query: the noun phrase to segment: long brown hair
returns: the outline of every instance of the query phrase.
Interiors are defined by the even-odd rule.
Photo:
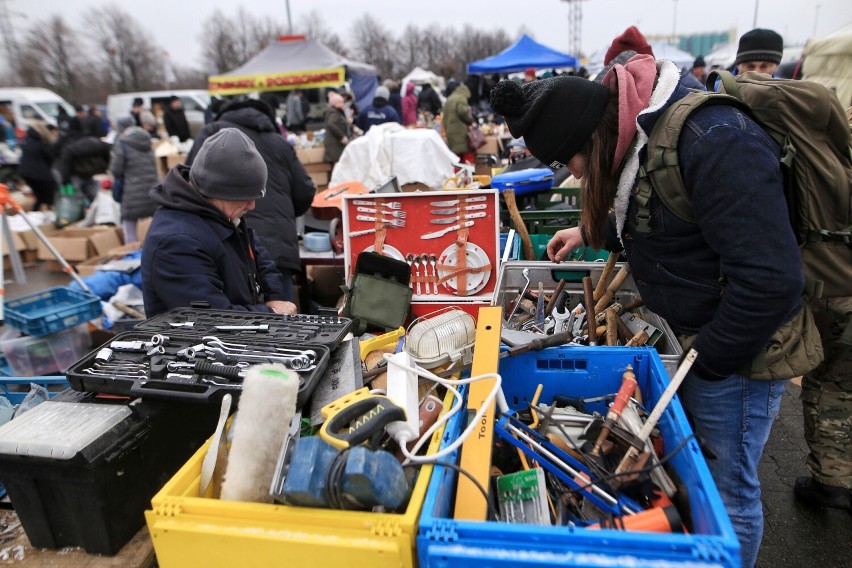
[[[613,91],[603,115],[599,121],[597,127],[580,152],[587,157],[585,172],[581,181],[582,214],[581,219],[590,245],[596,249],[603,248],[608,214],[613,204],[616,194],[618,178],[617,172],[613,174],[613,163],[618,137],[618,93]]]

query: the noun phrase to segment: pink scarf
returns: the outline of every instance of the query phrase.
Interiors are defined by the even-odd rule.
[[[617,83],[618,97],[618,140],[612,168],[613,175],[617,172],[628,150],[637,131],[636,119],[639,113],[648,107],[657,73],[654,56],[643,54],[636,54],[623,65],[615,65],[603,79],[602,84],[612,89]]]

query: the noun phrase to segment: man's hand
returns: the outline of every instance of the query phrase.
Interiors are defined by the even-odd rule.
[[[274,300],[265,302],[265,305],[271,308],[275,313],[280,314],[297,314],[297,308],[295,304],[291,302],[287,301]]]
[[[583,245],[581,230],[578,226],[557,231],[548,243],[547,248],[548,258],[554,262],[560,262],[564,260],[572,250]]]

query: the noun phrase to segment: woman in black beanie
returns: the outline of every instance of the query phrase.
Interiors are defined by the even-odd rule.
[[[647,307],[666,319],[683,344],[695,348],[699,355],[678,392],[697,434],[716,458],[708,463],[739,539],[743,566],[754,566],[762,537],[763,517],[757,468],[788,378],[814,368],[820,358],[803,344],[812,338],[813,322],[801,299],[804,282],[796,240],[789,226],[777,145],[753,120],[732,105],[706,105],[686,118],[676,150],[695,221],[686,221],[671,211],[655,192],[638,194],[639,172],[647,166],[646,146],[649,134],[669,107],[689,92],[678,84],[680,72],[673,63],[641,54],[611,68],[600,85],[575,77],[559,77],[522,85],[504,81],[490,95],[494,111],[504,116],[513,137],[523,137],[532,154],[553,168],[568,167],[581,181],[583,208],[581,226],[556,232],[546,249],[551,260],[559,262],[580,245],[625,252],[632,275]],[[772,364],[759,368],[763,350],[773,344]]]

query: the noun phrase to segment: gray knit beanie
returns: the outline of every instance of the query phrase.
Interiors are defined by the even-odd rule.
[[[250,200],[259,199],[265,195],[267,176],[267,166],[251,140],[237,128],[224,128],[205,140],[190,169],[190,180],[203,197],[230,200]]]

